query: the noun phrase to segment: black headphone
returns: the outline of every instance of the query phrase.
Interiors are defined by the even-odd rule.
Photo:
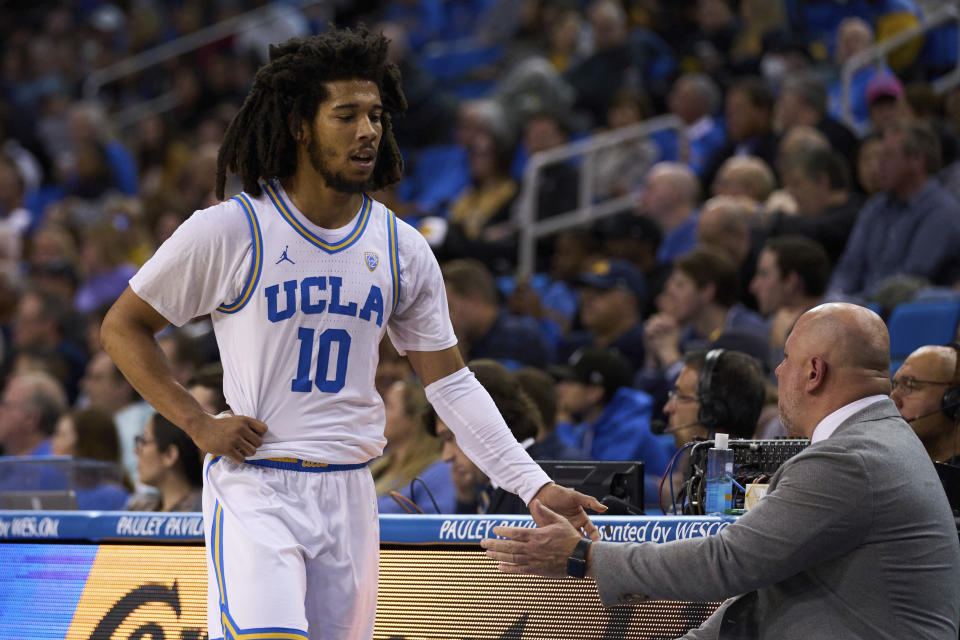
[[[941,409],[944,415],[955,423],[960,422],[960,343],[956,342],[952,342],[947,345],[954,350],[956,357],[954,372],[950,382],[952,386],[948,387],[944,392],[941,399]]]
[[[707,352],[698,381],[698,399],[699,403],[698,418],[699,423],[713,435],[717,428],[729,424],[730,420],[730,410],[726,402],[719,396],[715,397],[713,390],[713,379],[725,349],[716,348]],[[958,394],[960,394],[960,387],[956,387]]]

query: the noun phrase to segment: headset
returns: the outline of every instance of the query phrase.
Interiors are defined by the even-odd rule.
[[[954,351],[956,356],[954,373],[951,379],[951,386],[946,389],[943,394],[941,400],[941,410],[946,417],[956,424],[960,422],[960,343],[956,342],[952,342],[945,346],[951,347]]]
[[[662,420],[651,421],[650,430],[655,434],[671,433],[700,425],[708,431],[708,438],[712,438],[718,429],[737,429],[755,422],[760,413],[757,407],[757,413],[753,414],[748,402],[738,402],[732,406],[723,395],[716,393],[717,383],[716,378],[725,350],[720,347],[707,351],[698,379],[697,391],[698,413],[696,421],[673,427],[667,427],[667,422]],[[958,386],[958,394],[960,394],[960,386]]]
[[[711,435],[716,432],[718,427],[722,427],[730,423],[731,411],[725,400],[714,393],[714,378],[725,350],[717,348],[708,351],[698,381],[698,399],[699,403],[698,420],[701,425],[706,428]],[[959,394],[960,387],[956,387]]]

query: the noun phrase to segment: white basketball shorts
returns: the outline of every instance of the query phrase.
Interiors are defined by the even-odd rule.
[[[241,640],[370,640],[375,620],[379,547],[379,527],[374,483],[367,467],[319,472],[326,467],[285,458],[274,459],[275,469],[248,463],[239,465],[226,458],[207,456],[204,468],[203,506],[208,574],[208,631],[210,639]]]

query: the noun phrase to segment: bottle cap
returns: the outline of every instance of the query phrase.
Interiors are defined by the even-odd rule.
[[[715,448],[720,449],[729,449],[729,434],[725,433],[715,433]]]

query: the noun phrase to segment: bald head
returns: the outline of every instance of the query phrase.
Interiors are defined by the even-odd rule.
[[[756,209],[754,201],[747,197],[727,195],[721,195],[710,198],[703,204],[702,215],[714,220],[724,228],[748,228]]]
[[[699,181],[695,174],[684,164],[673,162],[660,162],[653,166],[649,171],[637,205],[640,212],[657,222],[664,231],[669,231],[686,221],[697,202],[699,195]]]
[[[750,252],[750,223],[757,208],[757,204],[749,198],[730,196],[718,196],[709,200],[703,205],[697,225],[697,242],[723,250],[738,264],[742,263]]]
[[[775,177],[769,166],[760,158],[753,156],[735,156],[722,163],[712,186],[713,195],[746,196],[758,202],[764,202],[770,195],[776,187]]]
[[[778,158],[795,155],[816,150],[830,150],[831,146],[826,136],[819,130],[814,127],[806,126],[794,126],[785,132],[778,146]]]
[[[660,162],[653,166],[648,175],[648,181],[657,181],[663,183],[679,198],[691,203],[695,203],[697,199],[699,190],[699,183],[697,177],[686,164],[674,162]]]
[[[756,210],[756,203],[750,198],[724,195],[712,198],[705,203],[701,211],[696,230],[697,239],[699,243],[719,248],[726,251],[738,264],[745,259],[750,250],[750,225]]]
[[[923,369],[924,375],[927,379],[956,382],[955,373],[957,366],[958,352],[952,346],[928,345],[919,348],[912,352],[904,362],[904,366],[908,363],[920,365]]]
[[[675,82],[668,97],[668,105],[670,112],[679,117],[688,125],[692,125],[702,117],[715,113],[719,109],[722,99],[722,94],[716,84],[708,74],[696,72],[683,75]]]
[[[781,420],[790,433],[809,438],[821,420],[838,409],[862,398],[890,394],[889,365],[889,337],[882,319],[869,309],[846,303],[831,303],[815,307],[801,316],[785,344],[783,361],[777,369],[780,414]]]
[[[829,303],[811,309],[798,320],[794,332],[802,331],[812,345],[819,345],[819,350],[825,359],[835,367],[859,369],[870,374],[881,375],[886,378],[889,374],[889,335],[883,321],[876,313],[862,306],[843,303]]]
[[[942,380],[953,380],[953,373],[957,368],[957,350],[949,346],[943,346],[936,344],[931,344],[920,348],[910,354],[909,358],[920,358],[928,361],[935,367],[930,370]]]

